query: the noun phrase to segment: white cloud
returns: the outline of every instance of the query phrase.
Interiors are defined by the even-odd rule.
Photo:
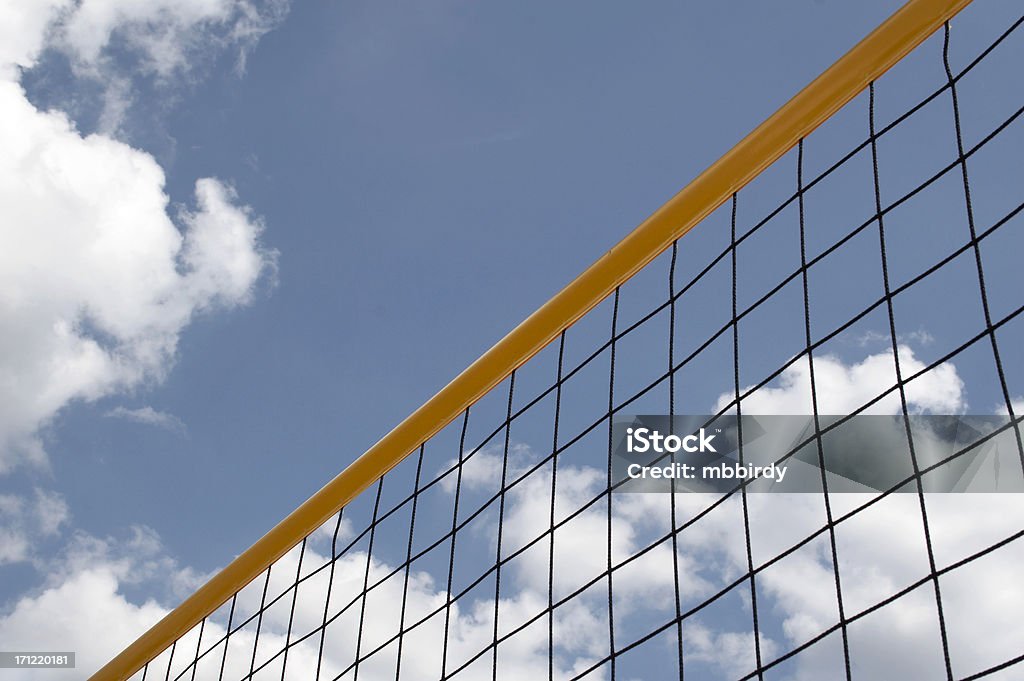
[[[0,78],[7,80],[15,78],[18,72],[18,67],[31,67],[42,50],[47,36],[48,25],[58,13],[69,5],[69,0],[40,0],[33,2],[22,2],[18,0],[0,0],[0,16],[4,17],[0,24]]]
[[[112,134],[118,132],[131,106],[136,83],[141,77],[162,88],[161,100],[174,101],[173,87],[194,80],[197,72],[223,53],[233,53],[237,71],[244,71],[246,59],[261,37],[280,23],[288,12],[290,0],[42,0],[30,2],[0,0],[0,16],[5,17],[0,33],[0,77],[16,81],[19,68],[31,68],[47,48],[65,55],[77,77],[99,85],[103,95],[99,129]]]
[[[699,623],[692,623],[684,629],[684,648],[689,654],[684,653],[684,659],[706,663],[717,669],[727,678],[740,678],[756,667],[756,655],[752,632],[715,631]],[[770,660],[776,655],[777,647],[775,643],[761,632],[760,643],[762,660]]]
[[[71,679],[96,668],[167,612],[157,601],[132,599],[126,593],[155,589],[169,602],[182,598],[205,578],[168,557],[154,531],[137,526],[126,539],[99,538],[75,532],[60,562],[45,569],[51,574],[45,589],[18,601],[0,620],[0,635],[21,644],[60,640],[79,651],[79,668],[74,672],[33,670],[33,679]],[[556,612],[556,678],[569,678],[605,656],[608,643],[603,587],[563,605]],[[540,551],[530,552],[503,576],[499,637],[544,611],[547,603],[546,568],[547,542],[540,543]],[[589,578],[605,568],[604,542],[594,542],[592,532],[603,537],[605,525],[603,506],[581,515],[582,533],[559,533],[560,550],[556,562],[560,587],[571,588],[576,578]],[[450,670],[489,646],[493,633],[493,600],[484,593],[474,592],[454,603],[448,645]],[[663,597],[673,578],[663,550],[635,563],[647,580],[621,578],[616,587],[618,616],[652,608],[663,616],[672,610]],[[547,617],[543,617],[500,646],[499,677],[510,681],[547,675]],[[508,551],[513,550],[548,522],[542,475],[530,479],[509,496],[506,523]],[[403,581],[401,572],[372,591],[361,636],[364,655],[398,633]],[[424,680],[438,677],[444,630],[443,613],[406,632],[403,653],[404,677]],[[323,666],[330,679],[350,663],[359,633],[359,602],[327,628]],[[406,626],[425,617],[445,602],[444,575],[432,575],[413,566],[407,600]],[[367,565],[366,552],[354,550],[336,561],[330,596],[332,614],[360,595]],[[303,582],[293,624],[294,632],[307,633],[321,626],[329,572],[323,570]],[[626,505],[614,520],[616,561],[636,552],[651,528],[644,509]],[[600,489],[601,475],[595,469],[564,467],[557,505],[563,515]],[[282,647],[290,613],[290,598],[264,614],[256,665]],[[233,637],[227,668],[231,677],[246,676],[255,635],[251,626]],[[314,634],[309,645],[296,647],[289,655],[289,678],[312,678],[316,667],[319,636]],[[308,575],[328,559],[325,553],[335,521],[328,521],[307,545],[301,574]],[[295,548],[273,566],[269,590],[272,595],[287,590],[296,573],[298,552]],[[394,678],[394,647],[360,665],[366,679]],[[260,577],[239,594],[235,622],[258,608],[264,580]],[[687,598],[703,592],[706,585],[684,556]],[[471,679],[491,679],[490,653],[459,675]],[[205,625],[204,641],[215,641],[224,633],[224,612]],[[384,579],[395,567],[376,559],[370,561],[369,583]],[[467,493],[486,482],[485,467],[477,464],[465,480]],[[196,679],[219,678],[219,663],[200,667]],[[280,659],[254,678],[281,678]],[[197,631],[179,641],[179,650],[195,651]],[[99,617],[112,620],[102,633],[90,624]],[[176,658],[175,674],[192,653]],[[154,663],[155,668],[166,669],[166,654]],[[587,678],[606,679],[607,673],[601,669]],[[525,457],[527,448],[520,445],[513,449]],[[59,602],[63,607],[59,617],[52,615]],[[348,523],[342,533],[352,534]]]
[[[503,445],[490,445],[477,450],[464,451],[461,475],[462,484],[471,489],[485,489],[493,486],[496,490],[500,479],[503,462]],[[510,443],[507,470],[508,480],[517,477],[524,471],[524,463],[530,455],[530,448],[522,443]],[[448,494],[454,494],[457,483],[457,471],[453,471],[441,480],[440,485]],[[438,474],[455,468],[459,460],[452,458],[446,462]]]
[[[814,358],[815,380],[819,414],[848,414],[896,385],[895,364],[891,350],[867,356],[860,362],[848,365],[832,355],[821,355]],[[812,414],[809,366],[806,357],[801,357],[783,372],[777,380],[777,387],[763,387],[742,401],[743,414]],[[952,362],[945,362],[906,385],[905,391],[909,409],[916,413],[958,414],[963,412],[967,405],[963,382]],[[898,345],[900,366],[904,380],[927,366],[917,358],[910,346]],[[898,414],[901,410],[899,393],[894,390],[862,413],[873,414]],[[714,410],[719,411],[732,401],[733,395],[729,393],[720,396]],[[741,393],[750,390],[748,386],[741,388]]]
[[[607,506],[603,501],[576,515],[565,527],[556,530],[555,549],[555,599],[569,593],[602,573],[607,567],[607,543],[593,539],[607,536]],[[514,553],[533,541],[550,523],[551,493],[549,474],[535,473],[513,487],[507,494],[503,536],[503,555]],[[636,553],[650,537],[667,532],[670,518],[669,498],[658,494],[645,501],[645,495],[622,495],[615,498],[612,522],[612,557],[616,563]],[[623,608],[644,607],[664,607],[663,593],[672,588],[674,577],[670,546],[665,543],[636,561],[632,569],[644,575],[643,579],[622,579],[618,588]],[[555,522],[559,522],[601,493],[606,480],[605,472],[589,467],[561,466],[555,496]],[[463,468],[462,494],[473,491],[494,494],[501,484],[502,446],[491,446],[467,455]],[[517,563],[516,584],[535,593],[546,593],[550,542],[545,539],[525,551]],[[689,599],[708,591],[708,584],[696,571],[696,567],[687,556],[680,556],[683,596]],[[512,443],[506,480],[516,480],[527,470],[529,460],[536,458],[528,446],[522,443]],[[491,551],[495,550],[496,527],[481,528],[480,535],[491,542]],[[449,474],[441,483],[447,493],[455,492],[455,474]],[[454,464],[453,459],[444,466],[445,471]],[[665,502],[656,508],[651,505]]]
[[[112,44],[118,43],[121,60],[134,55],[133,67],[136,73],[147,73],[164,77],[191,69],[197,57],[236,48],[240,62],[263,35],[278,25],[288,11],[289,0],[54,0],[36,0],[29,2],[1,0],[0,13],[5,19],[0,27],[0,64],[6,70],[0,72],[11,77],[11,66],[32,67],[46,46],[66,53],[78,70],[106,79],[115,65],[108,52]]]
[[[1011,406],[1016,417],[1019,417],[1024,414],[1024,397],[1019,396],[1011,399]],[[1004,403],[995,406],[993,409],[993,413],[998,414],[1005,415],[1009,414],[1006,404]]]
[[[107,94],[107,128],[116,129],[130,105],[136,78],[149,78],[162,88],[191,79],[194,65],[228,49],[237,50],[240,64],[247,50],[283,16],[288,4],[282,0],[198,0],[143,2],[136,0],[0,0],[0,261],[0,474],[20,463],[46,464],[40,433],[67,404],[120,394],[163,380],[175,358],[179,336],[197,314],[249,304],[260,279],[274,270],[276,253],[261,246],[262,221],[240,201],[229,184],[211,177],[196,180],[194,206],[171,209],[163,170],[152,155],[103,133],[86,134],[61,110],[41,111],[29,100],[19,80],[50,49],[67,54],[77,77],[96,81]],[[36,489],[33,495],[0,494],[0,563],[29,562],[44,579],[43,587],[12,602],[0,615],[0,640],[16,649],[37,649],[41,642],[79,653],[79,668],[56,677],[81,678],[83,669],[96,668],[166,612],[156,601],[128,598],[126,591],[157,594],[162,602],[178,601],[208,577],[169,558],[154,530],[134,526],[126,539],[100,538],[78,530],[64,538],[70,511],[60,494]],[[120,407],[109,415],[179,429],[180,420],[147,407],[133,410]],[[41,555],[43,541],[65,543],[58,555]]]
[[[51,585],[36,594],[20,599],[0,620],[0,641],[25,649],[39,646],[41,641],[79,652],[77,670],[33,670],[11,679],[73,679],[92,672],[168,612],[154,600],[136,602],[125,595],[125,587],[144,581],[189,581],[195,578],[163,554],[154,533],[141,527],[125,542],[82,537]],[[460,665],[490,643],[493,629],[493,600],[464,598],[453,606],[449,640],[449,669]],[[502,647],[499,678],[512,681],[547,673],[547,631],[545,622],[522,631]],[[374,649],[398,632],[403,581],[401,573],[372,591],[361,636],[363,653]],[[405,679],[437,679],[445,619],[435,616],[405,634],[402,660]],[[569,677],[573,668],[587,665],[595,658],[584,650],[589,642],[581,637],[580,623],[593,622],[591,612],[578,602],[559,610],[556,626],[576,634],[558,646],[557,678]],[[326,628],[323,671],[330,679],[351,661],[359,631],[359,601]],[[323,569],[303,582],[293,620],[294,637],[319,629],[330,575]],[[332,616],[360,594],[367,565],[365,552],[354,551],[336,561],[330,595]],[[445,594],[430,574],[415,570],[411,574],[407,602],[406,627],[444,604]],[[282,648],[291,613],[289,597],[264,613],[256,661],[257,667]],[[547,597],[527,589],[502,599],[500,636],[511,624],[544,609]],[[232,635],[226,671],[230,678],[247,677],[254,643],[254,625]],[[306,643],[289,651],[288,678],[313,679],[318,657],[319,634],[314,634]],[[284,593],[296,575],[298,551],[294,550],[274,564],[268,593]],[[394,646],[362,663],[360,671],[367,679],[393,678],[395,661]],[[259,577],[239,594],[234,624],[251,615],[259,606],[264,580]],[[187,664],[196,648],[198,630],[193,630],[179,642],[172,677]],[[226,615],[223,609],[204,626],[204,649],[224,635]],[[220,656],[208,656],[198,669],[196,679],[219,679]],[[301,574],[309,575],[327,559],[307,546]],[[484,655],[484,664],[469,668],[459,677],[491,679],[490,656]],[[370,562],[369,582],[378,582],[394,568],[375,559]],[[280,656],[254,679],[281,678]],[[153,663],[154,668],[166,669],[167,653]]]
[[[226,50],[236,50],[239,66],[255,42],[283,16],[288,4],[282,0],[157,0],[0,0],[0,261],[0,474],[25,461],[40,465],[47,461],[39,432],[69,403],[123,393],[161,380],[174,362],[179,336],[196,314],[248,304],[260,279],[274,268],[276,253],[261,246],[262,222],[241,202],[229,184],[210,177],[196,180],[194,206],[171,209],[163,170],[151,155],[103,133],[84,134],[63,111],[40,111],[28,98],[19,80],[50,49],[66,54],[77,77],[97,82],[106,94],[103,130],[116,130],[130,106],[136,79],[146,78],[165,89],[193,78],[194,66]],[[37,649],[41,642],[79,653],[79,668],[56,677],[81,678],[83,669],[95,669],[167,611],[155,601],[129,598],[125,590],[159,595],[162,601],[177,601],[207,578],[169,557],[152,529],[134,526],[126,539],[99,538],[77,530],[63,540],[70,512],[62,496],[38,489],[31,495],[0,494],[0,563],[30,562],[44,578],[43,587],[12,602],[0,615],[0,640],[16,649]],[[177,418],[149,408],[113,410],[110,415],[163,426],[181,427]],[[40,554],[43,541],[66,541],[59,556]],[[46,678],[46,672],[32,671],[32,679]]]
[[[129,602],[118,590],[118,578],[111,572],[102,568],[76,573],[60,584],[37,595],[24,597],[17,602],[10,613],[0,619],[0,639],[14,650],[36,650],[44,642],[63,650],[76,651],[77,668],[73,670],[16,670],[11,672],[10,679],[80,679],[84,670],[95,670],[163,615],[166,611],[151,600],[138,605]]]
[[[62,114],[37,112],[14,83],[0,83],[0,145],[7,151],[0,159],[0,344],[0,470],[20,459],[43,461],[42,447],[35,433],[63,407],[75,399],[92,400],[162,378],[173,359],[179,335],[199,310],[246,304],[261,273],[272,266],[275,254],[260,247],[261,224],[232,201],[230,191],[216,179],[202,179],[196,185],[198,208],[181,216],[181,231],[168,214],[163,172],[150,155],[100,135],[82,137]]]
[[[934,337],[927,330],[920,328],[919,330],[901,334],[897,334],[897,339],[899,343],[913,342],[923,346],[927,346],[934,342]],[[891,344],[891,335],[888,333],[883,333],[876,331],[870,330],[856,337],[856,341],[861,347],[883,343],[887,345]]]
[[[99,538],[80,531],[74,532],[62,551],[45,559],[33,558],[36,569],[46,577],[43,587],[17,598],[0,615],[0,640],[18,650],[46,649],[77,652],[76,669],[54,671],[32,670],[19,677],[19,672],[12,672],[11,679],[77,679],[99,667],[168,612],[160,602],[178,602],[210,577],[183,566],[168,555],[155,531],[146,527],[134,526],[125,538]],[[60,499],[37,493],[46,508],[39,512],[52,526],[65,524],[60,512]],[[132,599],[125,594],[126,589],[151,593],[159,598]],[[40,536],[38,531],[29,535],[34,542]]]
[[[928,565],[917,497],[897,494],[843,523],[836,532],[847,615],[860,612],[927,574]],[[828,537],[824,535],[757,576],[761,623],[783,633],[782,640],[761,633],[762,656],[765,662],[836,624],[838,611]],[[1012,547],[985,559],[984,573],[994,579],[979,582],[968,568],[956,571],[942,581],[951,629],[957,674],[970,674],[1013,655],[1024,629],[1007,614],[1006,591],[1018,550]],[[857,669],[870,678],[941,673],[936,612],[929,585],[885,608],[886,626],[868,618],[850,630]],[[740,499],[731,499],[679,535],[680,586],[685,609],[743,574],[747,568]],[[928,504],[933,545],[939,566],[948,565],[1015,532],[1024,522],[1024,506],[1015,495],[929,495]],[[820,496],[774,494],[749,497],[755,563],[762,563],[823,527],[826,518]],[[601,500],[557,533],[554,569],[556,599],[601,574],[606,566],[607,507]],[[701,612],[687,620],[683,630],[687,660],[714,678],[737,678],[753,669],[753,634]],[[672,551],[667,541],[616,574],[616,618],[645,617],[660,624],[672,615]],[[816,377],[825,412],[845,414],[896,383],[892,354],[883,352],[849,364],[831,356],[818,359]],[[617,495],[612,520],[612,556],[617,563],[636,553],[669,529],[669,498],[664,494]],[[508,554],[543,533],[550,520],[550,478],[539,472],[513,488],[507,497],[503,542]],[[598,589],[575,599],[571,626],[559,632],[559,641],[573,641],[578,658],[599,657],[607,635],[603,581]],[[912,411],[957,412],[967,404],[956,366],[947,362],[907,386]],[[743,402],[746,413],[808,413],[809,380],[799,364],[784,375],[778,387],[763,389]],[[560,467],[555,519],[561,519],[593,499],[603,486],[605,473],[595,467]],[[510,577],[518,602],[528,603],[547,589],[548,542],[544,540],[518,558]],[[842,667],[837,635],[798,656],[792,679],[830,678]],[[500,448],[477,451],[464,467],[463,493],[495,491],[501,464]],[[711,495],[681,494],[677,499],[679,523],[694,517],[715,500]],[[847,494],[832,500],[837,513],[867,501],[868,496]],[[899,348],[906,373],[919,372],[924,366],[907,346]],[[525,450],[512,449],[511,478],[524,469]],[[900,403],[888,398],[873,412],[898,413]],[[999,636],[991,635],[987,622],[1001,622]],[[929,651],[921,658],[905,656],[906,649]],[[444,489],[455,491],[452,475]],[[494,528],[480,535],[493,539]],[[723,394],[719,407],[731,397]]]
[[[119,406],[114,409],[108,411],[103,415],[110,418],[116,418],[153,426],[181,434],[186,433],[186,427],[179,417],[172,414],[156,410],[150,406],[146,406],[134,409],[130,409],[123,406]]]
[[[131,527],[126,538],[101,538],[82,531],[74,531],[59,559],[43,567],[50,585],[59,584],[79,573],[94,570],[109,572],[117,578],[121,586],[148,585],[149,591],[166,601],[177,602],[190,594],[212,575],[201,573],[188,566],[181,566],[178,561],[169,555],[155,530],[145,526],[136,525]]]
[[[40,532],[44,537],[56,534],[64,523],[68,520],[70,515],[67,505],[62,496],[55,492],[42,490],[37,488],[35,492],[35,512]]]
[[[169,559],[153,531],[136,527],[128,538],[119,541],[78,534],[45,590],[21,600],[0,619],[0,639],[10,632],[20,641],[31,626],[35,639],[73,641],[82,656],[78,674],[33,672],[33,679],[76,678],[99,665],[166,611],[154,602],[130,598],[133,587],[160,581],[177,600],[205,578]],[[859,612],[928,573],[916,496],[897,495],[836,528],[847,615]],[[1013,583],[1024,545],[1020,542],[943,578],[943,593],[957,677],[1002,661],[1017,647],[1024,630],[1012,615],[1024,605]],[[767,661],[835,624],[837,612],[828,539],[824,536],[758,575],[762,657]],[[935,670],[938,635],[930,584],[850,628],[852,652],[858,669],[867,678],[910,677]],[[1024,521],[1024,506],[1015,495],[932,495],[927,500],[936,559],[940,569],[1016,531]],[[746,572],[739,499],[732,499],[679,535],[684,607],[697,602]],[[684,647],[690,667],[705,670],[709,678],[734,679],[752,669],[752,634],[743,624],[749,609],[723,620],[705,611],[685,620]],[[606,586],[602,583],[556,610],[556,679],[572,676],[607,654]],[[758,564],[823,526],[821,499],[814,495],[750,495],[750,515],[755,534],[755,560]],[[665,623],[673,614],[671,548],[635,562],[637,572],[616,571],[616,621]],[[336,561],[330,599],[332,616],[356,598],[355,605],[329,625],[325,637],[324,671],[332,678],[350,663],[359,634],[359,601],[367,566],[366,552],[355,550]],[[556,596],[603,571],[606,559],[606,508],[600,503],[559,534],[556,545]],[[546,610],[547,541],[503,571],[499,637]],[[668,496],[650,494],[616,496],[613,524],[615,562],[641,550],[668,526]],[[490,644],[493,628],[493,603],[486,589],[466,596],[453,606],[448,664],[456,667]],[[509,493],[505,529],[508,552],[542,533],[548,524],[549,488],[541,474]],[[517,679],[547,676],[547,619],[542,617],[502,645],[498,678]],[[371,592],[361,635],[363,655],[398,633],[404,573],[400,571]],[[444,614],[428,620],[405,635],[403,663],[408,679],[437,679],[443,640]],[[406,627],[444,604],[444,575],[429,574],[414,564],[407,601]],[[293,628],[297,636],[318,629],[322,620],[329,573],[325,569],[301,583]],[[560,470],[559,516],[576,509],[602,487],[603,470],[567,466]],[[832,644],[815,646],[796,658],[790,679],[832,678],[842,653]],[[292,598],[286,597],[264,614],[256,666],[283,647]],[[233,636],[227,666],[231,678],[247,676],[254,640],[253,625]],[[319,634],[289,652],[288,678],[311,678],[316,666]],[[296,574],[298,551],[293,550],[273,566],[268,594],[285,593]],[[359,666],[366,679],[394,678],[395,648],[391,646]],[[239,594],[235,623],[258,609],[264,581],[260,577]],[[678,522],[692,518],[712,500],[710,495],[680,494]],[[327,560],[322,540],[307,545],[301,575],[309,575]],[[180,640],[172,677],[192,658],[197,631]],[[224,634],[225,610],[205,625],[204,648]],[[490,653],[463,673],[467,679],[490,678]],[[384,579],[395,567],[374,558],[369,565],[369,584]],[[196,679],[219,678],[219,654],[201,664]],[[280,657],[254,679],[281,677]],[[664,659],[673,665],[674,633],[665,635]],[[90,624],[99,616],[113,620],[101,633]],[[65,606],[60,616],[52,615],[58,601]],[[166,669],[166,653],[153,666]],[[637,635],[645,629],[625,627]],[[603,669],[592,678],[607,678]]]
[[[165,77],[177,71],[190,69],[189,63],[196,52],[235,47],[241,50],[239,58],[282,19],[288,8],[288,0],[146,0],[79,0],[70,11],[58,16],[54,30],[56,43],[82,68],[99,70],[104,68],[106,59],[105,50],[117,39],[140,57],[139,67]]]
[[[339,524],[338,520],[335,516],[324,523],[309,535],[309,542],[316,548],[329,552],[331,548],[332,543],[336,543],[335,550],[341,550],[355,535],[350,518],[342,517]],[[337,535],[334,534],[337,529]]]
[[[0,169],[0,473],[20,461],[46,462],[39,433],[63,407],[76,400],[93,400],[162,379],[174,358],[179,335],[198,312],[247,304],[261,275],[273,271],[276,253],[261,246],[262,222],[239,200],[229,185],[209,177],[195,182],[195,207],[170,212],[163,170],[151,155],[103,134],[82,135],[64,113],[35,109],[18,82],[19,67],[31,66],[48,43],[71,48],[83,63],[94,64],[114,37],[155,30],[170,41],[204,36],[197,28],[211,24],[255,38],[258,13],[250,3],[199,0],[177,3],[88,0],[76,3],[17,3],[1,0],[7,43],[0,39]],[[189,46],[174,54],[152,43],[153,69],[176,68]]]
[[[36,488],[30,497],[8,494],[0,494],[0,565],[21,562],[33,559],[42,540],[57,535],[69,519],[70,514],[66,503],[62,496],[54,492]]]
[[[857,613],[921,578],[929,571],[918,499],[911,495],[894,495],[836,527],[840,573],[847,616]],[[1024,626],[1006,615],[1019,607],[1021,591],[1007,588],[1014,581],[1007,575],[1020,560],[1021,542],[1016,542],[971,566],[955,571],[941,580],[954,668],[959,678],[1018,654],[1017,643],[1024,635]],[[936,608],[930,583],[850,628],[851,651],[859,673],[868,678],[905,678],[943,675]],[[791,646],[799,644],[838,621],[832,562],[826,535],[757,577],[769,600],[758,603],[778,618]],[[1024,505],[1017,494],[928,494],[929,526],[938,567],[954,563],[1010,535],[1024,525]],[[813,495],[749,495],[755,562],[771,557],[825,525],[822,498]],[[896,383],[892,352],[882,352],[848,365],[833,356],[815,358],[815,376],[821,413],[847,414]],[[958,413],[966,409],[966,394],[954,364],[942,364],[906,386],[908,406],[913,412]],[[807,414],[811,412],[809,375],[806,361],[797,362],[780,377],[778,387],[764,387],[742,402],[746,414]],[[743,571],[747,562],[743,543],[728,540],[730,530],[723,522],[739,512],[739,499],[729,500],[734,511],[716,514],[709,528],[682,534],[690,549],[722,554],[735,571]],[[835,674],[841,649],[818,645],[799,656],[793,679],[819,679]],[[869,501],[868,495],[845,494],[831,497],[835,514]],[[904,376],[925,368],[908,346],[898,346]],[[866,413],[899,413],[901,409],[895,392]],[[731,401],[731,393],[719,397],[718,409]],[[682,498],[693,509],[693,494]],[[906,650],[920,651],[907,657]],[[706,555],[699,561],[715,561]]]

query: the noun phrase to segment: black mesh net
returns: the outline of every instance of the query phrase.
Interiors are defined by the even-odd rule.
[[[905,480],[917,493],[831,494],[824,473],[819,494],[751,495],[741,483],[730,494],[615,494],[611,468],[612,420],[619,413],[813,413],[817,432],[803,444],[822,456],[820,414],[1006,412],[1024,475],[1024,454],[1018,426],[1024,388],[1024,289],[1020,275],[1024,197],[1024,91],[1019,79],[1024,40],[1020,17],[1001,33],[957,43],[948,25],[690,233],[322,527],[138,673],[139,679],[636,679],[1019,678],[1024,651],[1019,565],[1024,557],[1024,507],[1018,495],[925,495],[921,483],[936,467],[920,467],[907,430],[914,475]]]

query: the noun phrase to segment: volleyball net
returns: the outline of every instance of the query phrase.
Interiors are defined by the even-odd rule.
[[[1024,657],[1023,596],[1016,567],[1024,558],[1024,506],[1017,495],[925,495],[925,480],[966,450],[928,466],[919,463],[907,431],[912,473],[888,489],[862,494],[832,494],[824,478],[817,494],[753,494],[742,481],[723,494],[623,494],[612,470],[615,422],[630,414],[810,414],[816,425],[809,437],[779,456],[779,462],[820,444],[828,429],[818,415],[960,413],[972,407],[1007,417],[998,430],[1006,476],[1024,477],[1019,417],[1024,405],[1024,297],[1019,264],[1024,237],[1024,88],[1004,87],[1024,53],[1024,19],[980,3],[949,22],[966,2],[911,1],[576,281],[329,485],[92,678],[97,679],[339,679],[932,678],[1014,678]],[[958,45],[960,21],[973,27]]]

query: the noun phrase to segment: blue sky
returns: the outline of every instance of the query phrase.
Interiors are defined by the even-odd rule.
[[[197,175],[226,178],[266,224],[265,242],[281,252],[276,286],[245,309],[201,318],[186,331],[175,366],[163,385],[133,397],[71,406],[53,430],[54,476],[68,475],[70,503],[93,509],[85,525],[97,533],[115,532],[126,519],[158,527],[170,514],[221,515],[224,524],[198,538],[183,516],[160,532],[188,561],[214,566],[244,547],[337,472],[593,260],[896,7],[892,2],[855,10],[811,3],[782,12],[693,11],[691,16],[666,3],[645,15],[623,7],[588,10],[582,27],[579,8],[476,8],[455,4],[426,9],[301,5],[249,55],[245,76],[234,75],[232,55],[223,55],[203,82],[185,92],[153,134],[143,125],[137,143],[165,162],[171,200],[187,201]],[[188,438],[99,416],[119,404],[147,405],[179,416],[188,427]],[[224,505],[222,493],[232,487],[260,503]],[[118,479],[119,495],[81,480]],[[165,483],[152,489],[153,474]]]
[[[209,1],[199,38],[151,24],[144,30],[114,9],[108,29],[39,9],[49,28],[34,51],[3,56],[32,107],[64,111],[81,135],[120,142],[147,155],[166,174],[167,213],[181,232],[206,220],[232,220],[245,267],[181,278],[188,313],[166,333],[174,340],[140,376],[73,393],[17,432],[38,439],[46,460],[18,461],[0,473],[0,488],[11,498],[60,500],[66,515],[53,532],[25,521],[31,549],[0,567],[3,613],[58,580],[45,566],[62,564],[86,536],[103,543],[111,561],[147,527],[165,563],[199,576],[222,566],[326,482],[898,7],[899,2],[653,3],[642,6],[586,3],[234,3]],[[979,328],[970,261],[901,305],[901,330],[921,361],[930,361]],[[956,156],[948,102],[944,98],[904,135],[880,143],[885,189],[893,200],[929,169]],[[1018,36],[961,88],[966,144],[972,144],[1019,105],[1023,40]],[[919,228],[963,208],[959,185],[944,181],[930,199],[893,216],[895,239],[892,274],[900,282],[963,242],[964,236],[932,236]],[[878,85],[877,116],[882,125],[944,82],[939,35]],[[808,197],[807,215],[824,233],[870,214],[870,168],[862,154],[850,164],[857,173]],[[800,347],[803,318],[753,316],[742,382],[750,386]],[[791,219],[739,254],[746,275],[740,304],[799,264]],[[995,151],[973,167],[979,229],[1019,202],[1020,175],[1012,156]],[[960,68],[1016,19],[1014,2],[989,2],[956,20],[950,59]],[[815,173],[867,135],[866,99],[863,95],[807,143],[805,173]],[[821,333],[881,291],[855,285],[861,265],[851,259],[813,282],[822,297]],[[1004,315],[1019,304],[1019,229],[986,250],[994,310]],[[791,153],[740,197],[739,220],[748,226],[795,189],[795,159]],[[948,404],[983,413],[999,407],[990,358],[981,349],[956,363],[965,393]],[[681,273],[694,272],[728,242],[728,214],[721,211],[681,243]],[[887,319],[874,316],[827,350],[849,367],[887,349]],[[731,386],[731,361],[698,370],[686,409],[704,412]],[[622,298],[626,317],[664,297],[665,257]],[[1003,355],[1014,398],[1024,392],[1024,365],[1016,350],[1024,335],[1019,323],[1008,330]],[[145,581],[122,577],[121,589],[138,603],[151,596],[170,606],[175,596]],[[729,298],[710,292],[688,313],[701,320],[728,317]],[[198,178],[218,178],[222,189],[205,208],[193,198]],[[98,52],[72,26],[112,37]],[[81,334],[105,342],[114,331],[84,322]],[[18,26],[14,5],[0,3],[0,23]],[[20,223],[12,220],[0,234],[16,248]],[[30,338],[13,313],[0,329]],[[245,24],[242,7],[260,7],[262,22]],[[180,46],[180,55],[149,48],[164,38]],[[1006,147],[1021,141],[1020,123],[1008,130]],[[829,242],[809,231],[810,253]],[[779,296],[783,307],[801,295],[798,288]],[[875,241],[850,247],[871,254]]]

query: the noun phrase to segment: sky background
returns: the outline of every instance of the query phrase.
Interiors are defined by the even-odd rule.
[[[59,109],[88,140],[135,148],[164,173],[168,204],[154,209],[182,233],[200,234],[170,265],[143,322],[125,321],[110,297],[65,296],[60,317],[77,321],[78,336],[132,349],[135,372],[72,389],[22,418],[18,402],[44,404],[27,378],[2,394],[11,415],[0,435],[39,440],[34,459],[7,440],[0,486],[10,510],[5,531],[28,545],[0,562],[0,613],[58,583],[84,543],[113,561],[145,535],[157,564],[191,575],[179,593],[125,577],[119,588],[138,603],[152,596],[165,606],[243,550],[389,430],[896,9],[900,2],[681,3],[381,3],[193,2],[141,19],[114,1],[28,5],[0,1],[0,24],[27,36],[34,25],[40,43],[3,56],[4,85],[19,83],[35,112],[0,114],[8,139],[16,139],[19,119]],[[901,305],[900,332],[919,360],[927,363],[980,329],[973,261],[964,261]],[[924,201],[894,215],[892,277],[899,283],[962,243],[966,233],[924,228],[964,208],[958,174],[950,174]],[[911,126],[880,143],[884,190],[891,201],[955,155],[949,101],[943,97]],[[1022,39],[1018,35],[961,88],[966,144],[972,144],[1020,105]],[[780,306],[750,320],[741,382],[750,386],[800,348],[803,331],[798,285],[780,294]],[[866,220],[872,207],[870,159],[860,154],[848,175],[808,197],[809,253],[819,252],[827,234]],[[742,306],[799,264],[793,210],[740,253]],[[972,166],[979,230],[1019,202],[1020,163],[1006,150],[1024,137],[1018,121],[1001,145]],[[879,84],[876,111],[882,125],[944,82],[939,35]],[[860,285],[861,260],[833,263],[811,282],[822,297],[814,323],[819,336],[880,294],[880,280]],[[1016,19],[1014,2],[991,0],[956,20],[950,61],[960,68]],[[866,97],[860,97],[807,143],[805,173],[810,177],[867,135]],[[994,412],[1002,401],[985,346],[956,364],[963,391],[924,408]],[[994,317],[1019,306],[1019,229],[987,249]],[[739,221],[747,227],[795,189],[795,159],[791,153],[740,196]],[[682,411],[704,412],[732,387],[731,356],[712,354],[707,367],[695,369]],[[888,349],[886,317],[873,316],[826,350],[848,367]],[[695,272],[728,242],[728,214],[721,211],[681,243],[680,275]],[[623,297],[623,318],[664,300],[665,257]],[[65,261],[34,245],[24,250],[24,269],[76,285],[75,245]],[[680,313],[715,329],[729,317],[728,290],[720,287]],[[2,238],[17,250],[43,195],[3,216]],[[1019,322],[1002,346],[1012,397],[1024,394]],[[105,185],[107,207],[161,189],[157,180]],[[11,296],[0,324],[7,338],[34,338]],[[103,285],[110,291],[147,290],[150,267],[145,265]],[[60,212],[49,239],[75,232],[88,213]],[[18,344],[11,340],[2,372],[20,378]],[[575,357],[604,339],[584,330]],[[849,251],[877,256],[877,242],[867,240]],[[20,193],[16,167],[4,196]],[[639,377],[646,345],[634,352]],[[727,287],[728,269],[711,276]],[[60,176],[60,160],[45,169]]]

